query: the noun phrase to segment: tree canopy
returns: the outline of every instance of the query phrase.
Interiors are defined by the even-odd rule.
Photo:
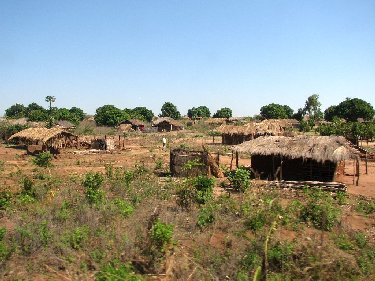
[[[105,105],[96,109],[96,113],[94,117],[95,121],[96,121],[97,125],[104,126],[116,126],[122,121],[125,119],[129,119],[129,115],[124,111],[118,108],[113,105]]]
[[[226,107],[225,107],[223,108],[222,108],[218,110],[217,111],[213,116],[215,118],[228,118],[232,117],[232,110],[230,108]]]
[[[322,119],[323,115],[322,111],[321,110],[321,104],[319,100],[319,95],[315,94],[314,94],[310,96],[309,96],[305,103],[305,107],[303,109],[303,115],[306,115],[307,113],[311,120],[318,120]]]
[[[165,102],[162,107],[160,117],[169,117],[175,119],[179,119],[181,118],[181,114],[180,113],[177,109],[177,108],[173,103],[169,102]]]
[[[7,109],[5,110],[5,114],[7,118],[20,118],[25,117],[26,113],[26,107],[22,104],[15,103],[17,104],[13,105]]]
[[[293,109],[286,105],[283,105],[272,103],[261,107],[260,111],[260,115],[264,118],[269,119],[284,119],[291,118],[293,114]]]
[[[363,118],[365,120],[369,120],[373,118],[375,114],[374,109],[371,104],[361,99],[357,98],[348,98],[343,101],[336,106],[331,106],[325,110],[325,119],[328,121],[332,121],[334,117],[342,118],[348,121],[355,121],[359,118]]]
[[[211,115],[209,108],[206,106],[197,106],[199,107],[194,107],[190,109],[189,109],[187,114],[189,118],[194,119],[200,117],[210,117]]]
[[[154,113],[150,110],[145,107],[135,107],[135,108],[131,110],[133,116],[132,117],[132,118],[136,118],[140,119],[144,121],[151,122],[154,116]],[[135,117],[136,116],[138,117]]]

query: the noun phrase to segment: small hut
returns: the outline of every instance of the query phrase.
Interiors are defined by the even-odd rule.
[[[278,136],[262,137],[234,146],[234,150],[238,152],[245,152],[251,154],[251,168],[258,174],[260,178],[272,180],[277,179],[299,181],[334,181],[337,174],[343,172],[344,165],[342,161],[350,159],[355,159],[359,162],[359,151],[351,147],[349,142],[343,137],[333,136],[305,136],[290,137]]]
[[[247,124],[242,126],[228,125],[224,125],[220,126],[217,130],[222,136],[222,144],[233,145],[239,144],[253,139],[256,133],[254,124],[253,123],[249,123]]]
[[[137,119],[128,119],[123,121],[119,124],[120,130],[122,126],[125,128],[123,125],[130,125],[132,130],[137,131],[144,131],[145,127],[145,124],[141,121]]]
[[[74,130],[76,128],[75,124],[72,123],[72,122],[65,120],[59,120],[55,125],[56,128],[58,128],[66,130]]]
[[[163,118],[158,118],[155,122],[154,120],[153,126],[157,127],[158,128],[158,132],[162,132],[179,131],[184,129],[184,125],[179,122],[171,118],[167,117],[161,117]]]
[[[20,143],[26,145],[28,153],[33,154],[43,151],[49,151],[55,154],[59,152],[60,149],[66,147],[70,147],[77,144],[78,138],[77,136],[69,132],[63,130],[59,128],[53,128],[49,129],[47,128],[28,128],[17,133],[11,136],[8,140],[12,141],[12,140]]]

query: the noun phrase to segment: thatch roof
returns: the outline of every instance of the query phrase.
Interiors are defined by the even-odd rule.
[[[176,127],[183,127],[183,124],[177,121],[172,118],[168,117],[161,117],[159,118],[152,123],[154,124],[152,125],[157,126],[162,123],[167,123],[172,125]]]
[[[121,123],[120,121],[120,125],[123,124],[132,124],[134,126],[145,126],[145,125],[141,120],[137,119],[129,119],[125,120],[124,119]]]
[[[52,129],[44,128],[29,128],[24,130],[23,130],[11,136],[9,139],[10,140],[18,139],[23,141],[40,142],[38,141],[45,143],[51,139],[62,135],[65,136],[75,136],[75,135],[69,132],[67,132],[59,128],[50,128]]]
[[[227,120],[227,118],[209,118],[204,121],[204,122],[209,124],[216,125],[225,124]]]
[[[228,135],[252,135],[256,133],[256,129],[254,123],[249,123],[247,124],[242,126],[228,125],[222,125],[218,128],[215,130],[223,134]]]
[[[310,159],[320,162],[330,161],[337,162],[342,160],[353,159],[357,158],[360,152],[351,147],[349,142],[344,137],[334,136],[308,136],[300,135],[302,136],[290,137],[276,136],[264,137],[260,137],[256,139],[242,143],[233,147],[234,150],[240,152],[247,152],[254,155],[279,155],[293,159],[297,158]]]

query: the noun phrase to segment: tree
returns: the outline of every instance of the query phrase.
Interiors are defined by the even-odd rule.
[[[284,119],[291,118],[293,114],[293,111],[289,106],[272,103],[271,104],[261,107],[260,111],[260,115],[264,118],[269,119]]]
[[[65,108],[61,108],[57,109],[54,113],[54,116],[55,120],[69,120],[70,122],[71,118],[71,111],[70,113],[69,109]]]
[[[303,118],[304,114],[304,110],[301,108],[299,108],[296,113],[293,114],[292,117],[293,118],[299,121],[301,121]]]
[[[218,110],[217,111],[213,116],[215,118],[228,118],[232,117],[232,110],[229,108],[226,107],[222,108]]]
[[[26,113],[26,109],[24,105],[16,103],[17,104],[13,105],[7,109],[6,108],[5,113],[6,117],[11,118],[20,118],[25,117]]]
[[[200,117],[210,117],[211,114],[209,108],[206,106],[200,106],[196,108],[194,107],[190,109],[189,109],[187,114],[189,118],[194,119]]]
[[[131,111],[137,115],[141,116],[140,120],[141,119],[145,121],[150,122],[151,122],[154,116],[154,113],[150,110],[145,107],[136,107]]]
[[[181,114],[180,113],[177,109],[177,108],[173,103],[169,102],[165,102],[162,107],[160,117],[169,117],[175,119],[179,119],[181,118]]]
[[[318,120],[322,119],[323,115],[323,114],[320,108],[321,107],[321,103],[319,101],[319,95],[315,94],[309,96],[305,103],[305,106],[303,110],[304,114],[304,115],[308,114],[310,118],[310,120]]]
[[[78,122],[83,120],[85,118],[85,114],[83,110],[77,107],[73,107],[69,109],[69,111],[71,114],[72,118],[78,121]]]
[[[48,119],[48,115],[46,111],[47,110],[34,109],[36,110],[33,110],[29,111],[27,116],[28,120],[28,121],[39,122],[47,121]]]
[[[348,121],[357,121],[358,118],[362,118],[366,120],[370,120],[374,117],[375,113],[374,109],[371,104],[361,99],[357,98],[352,98],[354,99],[347,98],[346,100],[342,102],[338,105],[337,106],[335,110],[336,116],[340,118],[343,118]]]
[[[49,103],[49,109],[51,113],[52,110],[52,103],[56,101],[56,98],[53,96],[46,96],[45,101]]]
[[[97,125],[108,126],[115,126],[119,124],[122,120],[126,119],[130,118],[129,117],[123,110],[119,109],[112,105],[105,105],[103,106],[98,108],[94,117],[95,121],[96,121]]]
[[[26,114],[28,118],[29,113],[34,110],[39,110],[45,112],[46,112],[46,109],[43,107],[34,102],[32,103],[30,103],[26,108]]]
[[[334,118],[337,117],[337,106],[331,106],[327,108],[324,112],[324,119],[327,121],[333,121]]]

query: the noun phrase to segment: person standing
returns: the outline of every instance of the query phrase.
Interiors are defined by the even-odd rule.
[[[164,151],[166,148],[167,140],[164,136],[163,138],[162,141],[163,147],[162,145]]]

